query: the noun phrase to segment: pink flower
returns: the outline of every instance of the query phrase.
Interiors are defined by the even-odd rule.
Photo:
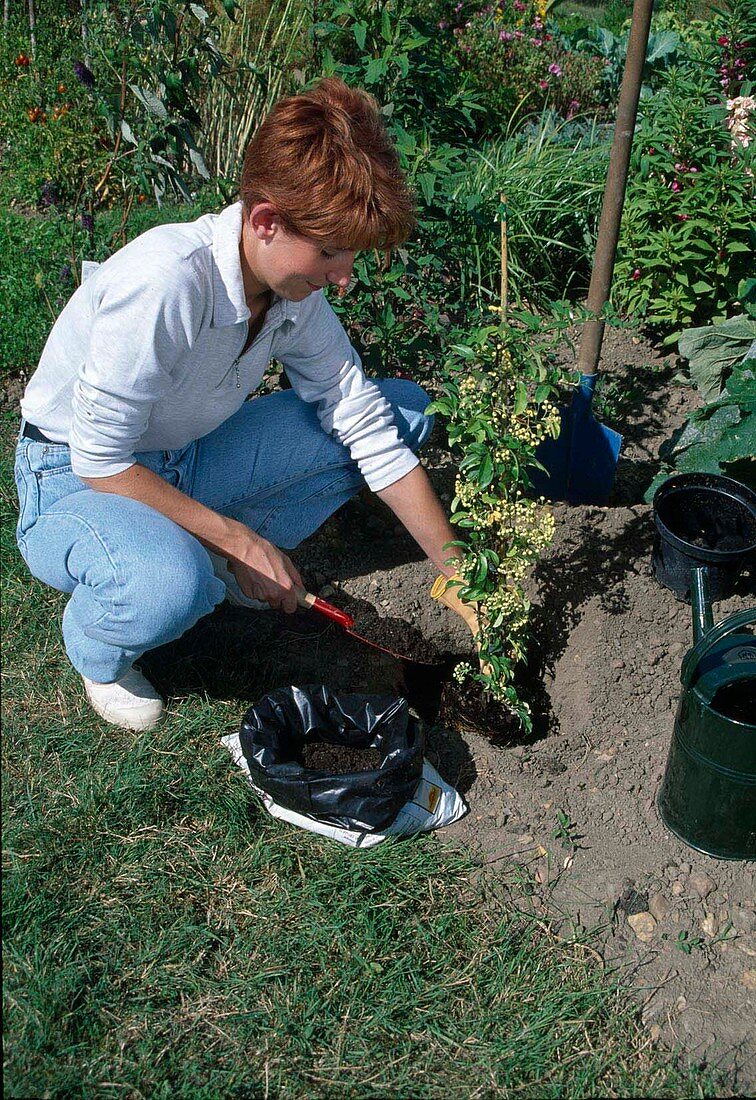
[[[640,267],[633,270],[631,278],[635,281],[640,279],[642,273]]]
[[[543,90],[547,90],[549,87],[549,82],[543,79],[539,81],[539,87]]]
[[[516,11],[520,12],[524,12],[526,9],[526,7],[522,0],[514,0],[513,6]]]
[[[556,77],[561,77],[562,73],[561,67],[556,63],[552,63],[548,68],[548,72]]]
[[[530,40],[530,44],[535,47],[539,47],[542,46],[542,40],[539,38],[531,38]]]
[[[670,184],[670,189],[675,193],[681,192],[681,184],[676,180]]]
[[[521,39],[524,37],[524,33],[520,30],[516,30],[514,33],[514,37],[517,39]]]
[[[539,30],[543,29],[544,24],[540,18],[536,16],[533,21],[532,25],[534,29]]]
[[[685,221],[689,220],[690,215],[682,213],[676,215],[677,219],[681,222],[685,222]]]
[[[442,30],[448,29],[447,28],[449,23],[445,20],[441,20],[438,24],[438,28]]]
[[[718,37],[717,41],[720,46],[725,47],[729,46],[730,41],[728,37],[723,35]]]
[[[505,30],[502,30],[499,35],[500,41],[511,41],[514,37],[513,33]]]

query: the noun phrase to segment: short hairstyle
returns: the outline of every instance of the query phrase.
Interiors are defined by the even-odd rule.
[[[245,149],[240,192],[246,211],[262,201],[274,204],[287,231],[338,247],[357,250],[370,248],[391,249],[407,239],[415,223],[415,205],[375,99],[363,90],[348,87],[342,80],[330,76],[303,93],[281,99],[264,120]]]

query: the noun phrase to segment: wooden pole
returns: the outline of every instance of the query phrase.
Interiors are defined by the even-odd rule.
[[[585,323],[577,364],[581,374],[591,376],[597,373],[605,322],[600,317],[610,292],[625,194],[629,163],[649,34],[653,4],[653,0],[635,0],[624,71],[619,97],[616,121],[602,208],[587,303],[587,308],[594,318]]]

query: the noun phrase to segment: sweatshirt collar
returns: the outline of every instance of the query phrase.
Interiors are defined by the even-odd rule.
[[[212,246],[214,303],[212,325],[216,327],[231,326],[248,320],[251,314],[245,297],[239,247],[241,238],[243,205],[240,201],[221,211],[214,221]],[[297,322],[297,304],[282,298],[274,293],[265,324],[274,323],[277,327],[285,321]]]

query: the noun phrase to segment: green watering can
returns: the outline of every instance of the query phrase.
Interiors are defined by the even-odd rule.
[[[666,826],[685,843],[706,854],[720,858],[756,859],[756,637],[743,628],[756,625],[756,608],[738,612],[714,626],[708,587],[708,568],[699,566],[691,571],[694,645],[683,660],[681,671],[682,690],[665,774],[658,798],[659,811]]]

